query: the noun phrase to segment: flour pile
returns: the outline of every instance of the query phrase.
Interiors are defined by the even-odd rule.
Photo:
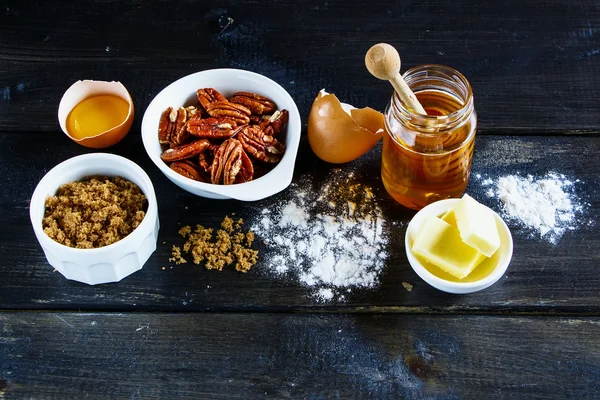
[[[558,241],[565,231],[576,229],[580,222],[576,216],[582,213],[584,206],[574,193],[574,186],[579,180],[574,181],[567,179],[565,175],[550,172],[540,179],[529,175],[525,177],[518,175],[508,175],[495,179],[487,178],[482,181],[480,185],[487,187],[486,196],[498,198],[502,204],[503,211],[506,218],[534,231],[542,238],[554,244]]]
[[[296,280],[312,290],[312,295],[320,302],[343,301],[352,288],[373,288],[379,283],[378,278],[387,257],[388,236],[385,231],[385,220],[370,187],[355,182],[353,174],[345,175],[339,170],[334,170],[323,185],[315,190],[310,189],[310,182],[306,179],[292,185],[289,191],[292,198],[273,208],[264,208],[259,218],[253,222],[252,229],[267,244],[266,270],[271,274]]]

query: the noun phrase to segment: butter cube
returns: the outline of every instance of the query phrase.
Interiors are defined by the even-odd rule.
[[[449,224],[454,227],[458,229],[456,218],[455,214],[453,209],[449,209],[441,218],[441,219]]]
[[[453,210],[462,241],[481,252],[487,257],[491,257],[496,252],[500,246],[500,239],[496,223],[495,217],[492,211],[469,196],[465,194],[457,204]]]
[[[413,253],[454,276],[460,280],[470,274],[486,257],[475,249],[467,244],[463,242],[459,230],[447,222],[439,218],[430,216],[426,218],[423,224],[417,234],[414,242],[412,248]]]

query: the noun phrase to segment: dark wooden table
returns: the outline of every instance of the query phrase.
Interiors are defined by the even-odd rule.
[[[600,277],[598,227],[600,172],[600,3],[596,1],[378,1],[235,2],[151,1],[37,2],[25,0],[3,2],[0,18],[0,398],[328,398],[426,399],[493,398],[600,398]],[[479,127],[472,172],[494,175],[521,172],[542,175],[551,169],[582,180],[579,194],[586,203],[586,216],[592,223],[565,234],[556,246],[529,236],[527,231],[512,225],[516,252],[502,281],[482,292],[460,296],[441,293],[420,280],[405,260],[403,241],[406,223],[413,214],[382,195],[385,218],[401,222],[391,231],[390,256],[377,289],[354,293],[343,303],[319,304],[296,283],[274,280],[260,273],[260,263],[248,275],[229,270],[220,273],[189,265],[163,270],[180,220],[215,225],[227,212],[249,217],[266,203],[216,202],[190,195],[171,184],[148,159],[140,140],[140,120],[149,102],[167,84],[189,73],[217,67],[233,67],[255,71],[278,81],[296,100],[305,125],[295,173],[322,177],[333,167],[315,158],[307,144],[305,124],[313,98],[324,87],[349,103],[383,109],[389,99],[390,87],[369,77],[362,60],[370,44],[390,41],[404,56],[403,69],[422,63],[445,63],[464,73],[474,88]],[[29,225],[28,206],[35,185],[50,168],[67,158],[90,151],[70,141],[57,126],[57,106],[62,93],[77,79],[121,80],[131,92],[137,112],[134,127],[124,141],[106,150],[129,158],[145,168],[156,188],[161,220],[159,247],[142,270],[120,282],[94,287],[66,280],[48,265]],[[358,166],[373,187],[381,189],[378,146]],[[403,289],[401,281],[415,285],[411,293]]]

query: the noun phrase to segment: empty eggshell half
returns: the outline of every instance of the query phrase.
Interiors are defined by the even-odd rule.
[[[58,117],[60,126],[64,133],[74,141],[86,147],[93,148],[105,148],[114,145],[124,138],[130,130],[134,116],[134,110],[132,98],[127,90],[122,83],[114,81],[109,82],[105,81],[81,80],[74,83],[64,94],[60,102],[58,112]],[[98,95],[112,95],[120,97],[126,101],[129,105],[128,113],[124,121],[118,125],[97,135],[80,139],[75,138],[71,136],[67,129],[67,117],[76,105],[86,99]]]
[[[314,101],[308,119],[308,138],[310,146],[316,155],[323,160],[332,163],[345,163],[353,160],[368,152],[382,137],[384,130],[384,118],[382,113],[368,107],[359,109],[339,101],[336,96],[321,90]]]

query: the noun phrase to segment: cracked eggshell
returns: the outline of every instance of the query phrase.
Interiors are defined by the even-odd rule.
[[[368,107],[357,109],[338,100],[336,96],[321,90],[314,101],[308,119],[308,138],[310,146],[316,155],[323,160],[332,163],[345,163],[356,159],[369,151],[382,137],[384,130],[384,119],[383,114]]]
[[[115,81],[108,82],[106,81],[81,80],[74,83],[64,94],[60,102],[58,112],[59,123],[62,130],[68,137],[77,143],[86,147],[93,148],[105,148],[116,144],[126,136],[132,125],[134,117],[134,108],[132,99],[128,91],[122,83]],[[67,129],[67,118],[72,109],[78,104],[89,97],[108,94],[120,97],[129,103],[128,115],[122,123],[95,136],[78,139],[71,136]]]

